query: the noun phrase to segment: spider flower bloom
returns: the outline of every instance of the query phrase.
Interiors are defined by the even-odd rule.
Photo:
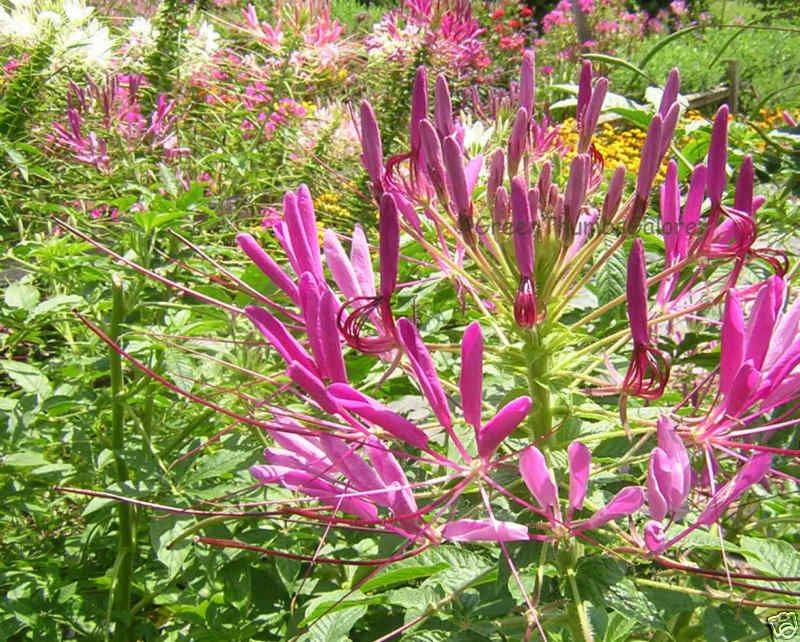
[[[534,263],[533,226],[527,188],[522,178],[515,176],[511,182],[511,203],[513,236],[515,255],[520,278],[517,294],[514,303],[514,313],[516,324],[523,328],[530,328],[534,326],[538,318],[535,284],[533,279]]]
[[[629,394],[650,400],[659,398],[663,393],[669,377],[670,367],[668,357],[651,343],[648,325],[646,270],[643,245],[640,238],[636,238],[633,243],[628,261],[627,276],[627,288],[628,316],[634,344],[633,352],[627,373],[623,382],[623,390]]]
[[[568,452],[570,481],[569,486],[568,512],[566,520],[562,519],[558,495],[558,487],[541,451],[534,446],[530,446],[522,452],[519,465],[522,478],[538,505],[547,517],[552,529],[557,533],[577,534],[589,530],[594,530],[620,517],[631,515],[641,507],[644,502],[644,493],[640,487],[627,487],[618,492],[607,504],[588,519],[577,522],[573,520],[574,514],[582,509],[588,486],[588,481],[591,462],[591,455],[587,447],[576,440],[569,445]]]
[[[800,387],[800,373],[796,371],[800,362],[800,300],[793,303],[785,312],[781,313],[786,297],[786,284],[781,276],[773,276],[761,285],[746,323],[740,295],[733,290],[728,293],[722,323],[719,384],[719,399],[698,429],[698,437],[712,439],[726,434],[749,435],[775,430],[776,426],[772,424],[749,429],[748,424],[779,406],[797,401]]]

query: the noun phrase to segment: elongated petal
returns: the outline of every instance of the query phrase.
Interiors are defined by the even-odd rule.
[[[380,202],[380,218],[379,222],[380,238],[379,251],[380,255],[381,295],[387,298],[391,297],[395,289],[397,280],[399,256],[399,223],[398,214],[394,199],[390,194],[384,193]]]
[[[505,155],[501,149],[498,149],[489,156],[488,173],[486,184],[487,197],[489,201],[490,210],[494,208],[494,201],[497,190],[503,185],[505,168]]]
[[[318,235],[318,231],[313,201],[309,189],[305,184],[301,184],[296,191],[298,213],[303,227],[309,250],[309,260],[314,274],[320,282],[324,281]]]
[[[438,196],[441,200],[447,194],[446,179],[446,172],[444,164],[441,142],[437,133],[434,127],[427,119],[423,119],[419,125],[420,138],[422,147],[425,153],[425,170]]]
[[[772,456],[768,453],[759,453],[752,457],[739,471],[735,476],[717,491],[706,508],[697,519],[697,523],[709,526],[717,522],[730,505],[748,489],[762,480],[771,468]]]
[[[318,368],[311,357],[298,341],[292,336],[281,322],[266,310],[255,306],[246,306],[245,313],[254,325],[278,352],[287,364],[297,361],[309,370],[314,371]]]
[[[511,182],[511,205],[513,229],[513,237],[515,253],[518,268],[522,277],[530,278],[533,274],[534,262],[534,255],[532,235],[532,225],[528,197],[527,186],[521,177],[515,176]]]
[[[691,177],[689,189],[684,206],[683,213],[681,220],[682,234],[679,245],[678,253],[681,258],[685,258],[688,254],[689,244],[689,239],[700,232],[698,229],[706,184],[706,168],[704,164],[699,164],[694,167]]]
[[[721,394],[725,396],[729,394],[735,378],[744,360],[745,348],[745,331],[743,311],[738,296],[733,292],[729,292],[724,309],[721,336],[720,371],[719,389]]]
[[[578,441],[573,441],[568,448],[569,472],[569,505],[568,520],[570,520],[574,512],[582,509],[584,501],[587,491],[591,460],[591,454],[588,448],[582,443]]]
[[[297,288],[295,284],[285,271],[273,260],[269,254],[265,252],[251,235],[246,233],[242,233],[237,235],[236,239],[239,246],[264,274],[294,302],[292,303],[299,304],[299,296]]]
[[[626,287],[628,307],[628,316],[632,335],[635,343],[642,345],[649,345],[649,334],[647,322],[647,296],[646,273],[643,244],[640,238],[635,238],[629,256],[627,270],[627,283]]]
[[[520,458],[520,470],[523,480],[540,507],[550,515],[558,515],[558,490],[552,475],[541,452],[533,445],[524,450]]]
[[[363,296],[359,282],[352,264],[334,231],[326,228],[324,235],[324,252],[326,263],[336,284],[348,300],[354,299]]]
[[[723,193],[727,179],[726,171],[728,143],[727,139],[728,119],[729,111],[727,105],[723,105],[717,112],[713,125],[708,155],[708,195],[713,206],[718,206],[721,202]]]
[[[428,441],[426,434],[416,425],[377,401],[359,392],[347,384],[334,384],[328,387],[329,394],[343,407],[354,412],[366,420],[382,428],[399,439],[417,448],[426,448]]]
[[[527,527],[517,523],[493,520],[482,520],[462,519],[446,524],[442,529],[441,533],[444,539],[457,542],[490,542],[523,541],[529,539]]]
[[[452,426],[452,419],[445,394],[429,352],[422,339],[416,326],[406,318],[400,318],[397,323],[398,335],[414,370],[419,384],[435,415],[443,427],[449,430]]]
[[[299,290],[302,310],[306,332],[313,357],[320,375],[325,378],[328,374],[325,367],[325,359],[323,345],[323,338],[319,329],[319,318],[321,295],[320,289],[317,282],[310,272],[304,272],[299,279]]]
[[[480,324],[476,321],[468,326],[464,333],[461,344],[461,361],[460,388],[463,412],[466,422],[475,428],[477,434],[481,424],[481,413],[483,378],[483,337]]]
[[[360,111],[362,155],[362,163],[374,185],[381,185],[383,177],[383,153],[379,127],[372,106],[366,100],[361,103]]]
[[[387,488],[387,496],[389,500],[389,506],[395,515],[400,517],[411,515],[417,511],[417,505],[406,475],[394,456],[381,441],[372,435],[367,441],[364,448],[374,468]]]
[[[641,487],[627,487],[616,494],[609,503],[580,526],[579,530],[582,531],[596,529],[603,525],[620,517],[631,515],[643,505],[644,501],[644,493]]]
[[[741,412],[750,407],[756,400],[755,396],[761,381],[760,373],[754,366],[752,361],[747,360],[742,366],[733,381],[727,401],[726,412],[730,416],[735,417]]]
[[[345,364],[342,353],[337,322],[337,317],[340,305],[331,291],[326,288],[321,296],[319,312],[317,317],[318,329],[321,341],[326,376],[333,382],[347,382],[347,376]]]
[[[772,276],[760,289],[752,309],[747,329],[745,360],[752,360],[755,369],[761,369],[772,337],[779,307],[782,303],[785,285],[783,279],[779,276]]]
[[[287,192],[284,197],[283,206],[285,223],[293,254],[288,258],[293,259],[293,266],[298,275],[308,271],[319,282],[323,282],[320,278],[321,272],[321,265],[315,264],[310,245],[318,242],[315,230],[313,238],[307,238],[306,229],[300,214],[296,195],[292,192]]]
[[[583,202],[585,198],[589,175],[590,160],[587,154],[578,154],[573,159],[570,166],[570,171],[565,192],[565,214],[570,230],[570,238],[574,235]]]
[[[499,446],[505,438],[513,432],[527,416],[532,406],[532,401],[530,397],[524,396],[513,400],[500,409],[495,416],[484,425],[478,434],[478,452],[481,458],[489,458]]]
[[[772,367],[795,341],[798,337],[798,327],[800,324],[800,299],[797,299],[780,318],[774,330],[772,340],[766,356],[764,360],[763,369],[766,370]]]
[[[335,469],[342,473],[353,488],[363,491],[374,491],[385,488],[385,485],[374,470],[367,464],[355,450],[355,444],[347,443],[338,438],[326,433],[321,433],[319,437],[320,446],[327,455]],[[386,499],[384,495],[380,493],[370,495],[376,502],[386,505]]]
[[[291,380],[302,390],[307,394],[326,412],[330,414],[337,414],[339,410],[336,400],[330,396],[320,378],[311,371],[297,362],[288,365],[287,373]]]
[[[356,223],[352,238],[350,259],[363,296],[371,297],[375,296],[376,291],[375,284],[375,280],[369,248],[362,226]]]
[[[370,502],[357,498],[343,496],[341,490],[329,483],[322,481],[314,474],[303,471],[295,470],[279,466],[255,465],[250,468],[251,475],[262,484],[279,484],[290,490],[299,491],[313,497],[319,498],[323,504],[335,509],[339,509],[343,511],[370,521],[376,520],[378,515],[376,507]]]
[[[673,159],[668,165],[664,183],[661,188],[661,196],[660,209],[662,228],[667,264],[672,266],[680,259],[679,250],[682,235],[685,234],[685,229],[679,224],[680,214],[680,199],[677,169],[677,164]]]

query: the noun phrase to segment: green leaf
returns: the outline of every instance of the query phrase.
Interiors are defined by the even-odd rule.
[[[421,564],[414,558],[394,564],[385,569],[362,585],[361,589],[364,593],[381,589],[397,584],[404,583],[421,578],[426,578],[446,569],[450,566],[444,562]]]
[[[717,608],[707,608],[703,614],[702,623],[703,636],[705,640],[714,640],[714,642],[733,642],[760,633],[766,638],[765,626],[751,611],[740,608],[733,608],[728,605],[722,605]]]
[[[3,465],[17,468],[34,467],[42,466],[48,464],[47,461],[41,453],[30,451],[21,451],[3,457],[1,461]]]
[[[349,639],[348,634],[357,621],[366,614],[367,606],[355,606],[325,615],[314,622],[308,632],[298,638],[300,642],[319,642],[344,641]]]
[[[52,394],[52,387],[50,381],[41,373],[39,369],[27,363],[9,360],[0,360],[0,366],[12,380],[25,392],[38,395],[37,396],[41,401]]]
[[[40,295],[38,289],[27,283],[17,281],[8,286],[5,291],[4,300],[7,306],[14,309],[20,309],[29,311],[40,301]]]

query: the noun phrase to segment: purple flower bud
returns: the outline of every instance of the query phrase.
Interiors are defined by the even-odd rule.
[[[463,413],[466,422],[474,427],[477,436],[481,425],[481,413],[483,378],[483,338],[480,324],[476,321],[468,326],[464,333],[461,344],[461,361],[460,388]]]
[[[662,117],[656,113],[650,123],[644,145],[642,150],[634,200],[632,208],[625,223],[625,230],[627,234],[633,234],[638,227],[647,208],[650,191],[661,161],[661,147]]]
[[[665,156],[670,146],[679,117],[680,113],[679,105],[676,102],[663,118],[661,137],[660,152],[661,159]]]
[[[470,194],[468,193],[467,182],[461,148],[452,136],[444,138],[442,150],[444,163],[452,192],[452,198],[457,214],[461,215],[468,214],[470,207]]]
[[[521,177],[515,176],[511,182],[511,203],[513,230],[512,230],[517,267],[522,277],[530,279],[533,273],[534,265],[534,253],[532,235],[532,225],[527,192],[527,186]]]
[[[620,164],[615,169],[608,188],[602,209],[601,219],[603,226],[609,225],[613,219],[620,205],[625,184],[625,166]]]
[[[661,187],[660,210],[661,220],[667,265],[672,265],[680,258],[678,254],[679,243],[681,235],[685,233],[685,229],[679,228],[680,216],[680,199],[677,169],[677,163],[672,159],[668,165],[664,183]]]
[[[383,173],[383,153],[379,127],[373,110],[369,102],[365,100],[361,103],[360,114],[361,125],[362,163],[375,187],[379,189],[382,185]]]
[[[494,200],[498,188],[502,186],[504,180],[505,162],[505,155],[501,149],[497,149],[490,157],[489,162],[489,170],[487,178],[486,187],[488,203],[490,209],[494,209]]]
[[[648,315],[647,300],[647,279],[643,245],[640,238],[636,238],[633,242],[627,265],[627,283],[626,287],[628,307],[628,315],[631,331],[635,344],[649,345],[649,333],[647,319]]]
[[[439,74],[436,79],[434,113],[436,126],[441,138],[454,134],[454,127],[452,111],[452,106],[448,84],[444,74]]]
[[[663,91],[659,107],[659,112],[664,118],[677,99],[680,85],[679,69],[673,68],[670,72]]]
[[[514,121],[509,139],[507,156],[508,160],[508,171],[509,177],[513,177],[517,175],[519,165],[527,146],[528,120],[528,114],[524,108],[520,108],[517,113]]]
[[[506,189],[501,185],[497,190],[494,198],[493,219],[494,224],[502,229],[502,227],[508,218],[510,207],[510,201]]]
[[[749,214],[753,214],[754,210],[753,205],[753,193],[754,173],[752,156],[748,154],[744,157],[740,166],[738,178],[737,179],[734,203],[734,207],[742,212]]]
[[[592,82],[592,66],[591,61],[586,60],[583,64],[581,69],[579,81],[579,87],[577,101],[576,120],[579,124],[583,122],[583,116],[588,106],[592,92],[591,80]]]
[[[578,151],[581,153],[588,151],[599,117],[608,88],[608,82],[607,78],[600,78],[597,82],[582,117],[582,122],[580,128]]]
[[[419,122],[419,129],[422,147],[424,151],[426,165],[425,170],[435,190],[440,201],[448,202],[448,197],[441,143],[434,127],[426,118]]]
[[[531,277],[521,277],[514,304],[514,315],[517,325],[522,328],[530,328],[534,326],[538,320],[538,312],[535,286]]]
[[[698,228],[706,184],[706,167],[702,164],[697,164],[693,170],[691,178],[688,192],[684,206],[681,224],[685,233],[681,237],[678,252],[679,256],[684,257],[688,256],[689,242],[689,237],[699,232]]]
[[[520,99],[519,97],[520,107],[525,109],[527,114],[532,118],[534,109],[535,97],[535,58],[533,50],[526,50],[523,54],[519,87]]]
[[[412,153],[417,154],[421,148],[421,144],[419,130],[419,124],[421,120],[427,117],[428,101],[427,73],[424,65],[420,65],[416,72],[412,90],[412,96],[410,120],[410,143]]]
[[[568,227],[570,231],[569,236],[571,238],[574,232],[586,193],[589,175],[590,160],[587,154],[578,154],[572,160],[570,167],[570,172],[565,191],[564,206],[564,214]]]
[[[546,198],[550,192],[552,177],[552,165],[550,160],[547,160],[542,164],[537,182],[540,195]]]
[[[727,179],[726,171],[727,157],[727,135],[729,111],[727,105],[723,105],[718,111],[713,124],[707,163],[708,172],[707,177],[707,190],[713,208],[717,208],[721,205],[723,193]]]
[[[383,193],[380,203],[379,238],[380,272],[381,279],[380,288],[381,296],[388,300],[395,291],[397,279],[399,258],[399,220],[394,198],[388,193]]]
[[[531,227],[532,231],[537,227],[540,219],[539,214],[539,206],[540,196],[538,187],[534,187],[528,190],[528,201],[530,212]]]

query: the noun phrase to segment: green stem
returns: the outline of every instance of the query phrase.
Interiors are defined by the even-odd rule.
[[[528,421],[530,437],[533,441],[540,442],[544,437],[549,436],[552,426],[552,413],[550,397],[549,380],[550,356],[543,347],[543,326],[540,327],[525,335],[525,354],[528,359],[527,374],[530,395],[533,401],[533,406],[529,415]]]
[[[584,642],[594,642],[592,630],[589,622],[585,604],[582,599],[579,591],[575,577],[575,571],[574,567],[567,568],[567,576],[574,601],[573,605],[577,615],[579,627],[570,627],[578,629],[572,633],[578,632],[580,636],[578,639]]]
[[[122,614],[128,614],[130,610],[133,561],[134,535],[132,526],[133,516],[133,507],[129,504],[120,501],[117,505],[118,521],[117,570],[112,599],[115,617],[114,640],[120,642],[129,639],[129,627],[127,622],[121,618]],[[124,402],[121,354],[110,348],[110,370],[112,401],[112,447],[115,463],[116,481],[122,489],[129,478],[129,472],[124,456]],[[118,275],[112,275],[112,314],[109,335],[114,343],[118,343],[124,313],[123,290],[122,282]]]

